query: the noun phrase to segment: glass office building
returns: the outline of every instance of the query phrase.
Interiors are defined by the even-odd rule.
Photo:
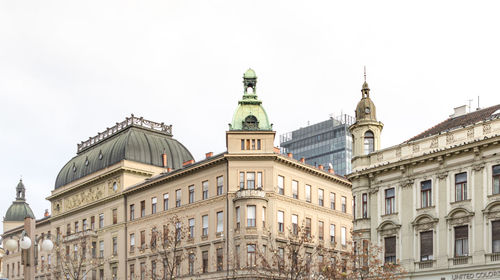
[[[334,117],[322,122],[298,129],[280,136],[281,153],[292,153],[295,159],[305,158],[306,163],[316,166],[323,165],[327,170],[331,163],[336,174],[343,176],[351,172],[352,142],[352,137],[349,131],[349,126],[355,122],[355,118],[345,114],[341,114],[340,116]]]

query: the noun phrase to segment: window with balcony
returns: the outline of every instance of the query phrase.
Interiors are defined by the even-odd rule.
[[[347,206],[346,202],[346,198],[345,196],[341,196],[341,211],[344,213],[346,213],[346,207],[347,209],[346,204]]]
[[[420,260],[422,261],[426,261],[433,260],[433,231],[426,231],[424,232],[420,232]]]
[[[146,210],[145,209],[145,202],[144,200],[140,202],[141,212],[141,217],[145,217]]]
[[[254,205],[248,205],[247,208],[247,227],[255,227],[256,225],[256,206]]]
[[[82,221],[82,225],[83,231],[87,231],[88,228],[87,219],[83,219]]]
[[[496,165],[492,167],[492,194],[500,194],[500,165]]]
[[[248,172],[246,173],[247,181],[247,189],[255,189],[255,172]]]
[[[307,202],[311,202],[311,186],[309,185],[305,185],[305,198]]]
[[[177,189],[179,190],[176,190],[176,207],[180,207],[181,205],[182,194],[181,189]]]
[[[455,201],[460,201],[467,200],[467,174],[468,173],[464,172],[455,175]]]
[[[168,210],[169,206],[169,195],[170,194],[167,193],[163,194],[163,209],[164,211]]]
[[[367,218],[368,216],[368,212],[367,197],[367,193],[363,193],[362,196],[362,216],[363,218]]]
[[[195,189],[194,185],[192,185],[188,187],[188,196],[189,200],[188,202],[190,203],[194,203],[195,199]]]
[[[202,236],[204,237],[208,236],[208,225],[209,227],[208,222],[209,222],[208,219],[208,215],[204,215],[203,217],[202,215]]]
[[[385,214],[391,214],[395,212],[395,190],[394,188],[390,188],[385,190]]]
[[[323,206],[324,204],[324,190],[322,189],[318,189],[318,204],[319,206]]]
[[[246,189],[245,188],[245,172],[240,172],[240,190]]]
[[[432,185],[431,180],[429,180],[421,182],[421,208],[424,208],[432,206]]]
[[[333,210],[335,210],[335,193],[331,192],[330,195],[330,208]]]
[[[465,226],[458,226],[454,228],[455,240],[455,257],[468,256],[469,249],[468,234],[468,225],[463,225]]]
[[[157,212],[157,197],[152,197],[151,200],[151,213],[154,214]]]
[[[219,178],[218,176],[216,180],[217,182],[217,195],[222,195],[223,193],[223,176],[219,176]]]
[[[334,224],[330,224],[330,241],[333,245],[335,242],[335,226]]]
[[[280,195],[284,195],[284,177],[282,176],[278,176],[278,192]]]
[[[130,221],[134,220],[135,218],[135,205],[133,204],[132,203],[129,207],[129,217]]]
[[[294,214],[291,216],[292,228],[292,233],[296,235],[298,234],[298,216]]]
[[[209,195],[209,183],[208,181],[204,181],[203,183],[202,181],[202,194],[203,200],[208,199]]]
[[[298,181],[292,180],[292,195],[294,199],[298,199],[299,198],[298,191]]]
[[[221,211],[219,212],[217,212],[217,225],[216,232],[218,233],[222,233],[223,231],[223,212]]]
[[[277,213],[278,229],[279,232],[284,232],[284,212],[282,211],[278,211]]]
[[[263,185],[262,178],[262,172],[257,172],[257,189],[262,189]]]
[[[396,263],[396,237],[394,236],[390,237],[388,237],[384,238],[384,259],[385,263]]]
[[[500,253],[500,220],[496,221],[492,221],[491,223],[492,229],[492,253]]]

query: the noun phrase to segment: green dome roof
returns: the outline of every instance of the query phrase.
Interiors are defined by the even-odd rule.
[[[254,70],[249,69],[243,74],[244,93],[242,99],[237,103],[239,104],[235,112],[229,129],[232,130],[265,130],[269,131],[272,130],[272,125],[269,121],[267,114],[262,105],[262,101],[258,100],[256,93],[256,89],[257,77]]]
[[[27,217],[35,218],[35,217],[29,205],[25,200],[25,188],[21,179],[16,188],[16,199],[13,203],[8,209],[6,213],[4,218],[4,222],[13,221],[23,221]]]

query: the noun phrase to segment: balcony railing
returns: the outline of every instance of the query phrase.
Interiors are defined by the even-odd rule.
[[[241,189],[243,190],[239,190],[234,194],[236,195],[234,199],[234,201],[242,199],[245,199],[254,198],[267,200],[265,191],[264,191],[260,189]]]
[[[464,265],[469,263],[471,258],[470,256],[460,256],[458,257],[450,258],[449,261],[453,265]]]
[[[488,258],[490,262],[495,262],[500,261],[500,253],[493,253],[489,254],[486,254],[486,255]]]
[[[73,233],[70,234],[63,237],[63,242],[68,242],[83,238],[93,237],[97,237],[97,235],[96,231],[92,230],[87,230],[85,231],[81,231]]]
[[[418,269],[427,269],[432,268],[434,264],[434,260],[429,260],[431,261],[425,261],[417,262],[415,263]]]

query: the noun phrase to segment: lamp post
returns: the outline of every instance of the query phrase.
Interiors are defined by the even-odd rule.
[[[50,236],[49,234],[45,240],[43,235],[35,239],[33,246],[31,238],[35,237],[35,219],[26,216],[25,220],[24,229],[22,232],[19,241],[12,238],[8,239],[5,243],[5,248],[12,252],[16,250],[18,246],[23,250],[21,255],[24,268],[24,280],[35,280],[35,268],[37,260],[38,246],[40,245],[42,251],[49,252],[53,249],[54,243],[50,240]]]

